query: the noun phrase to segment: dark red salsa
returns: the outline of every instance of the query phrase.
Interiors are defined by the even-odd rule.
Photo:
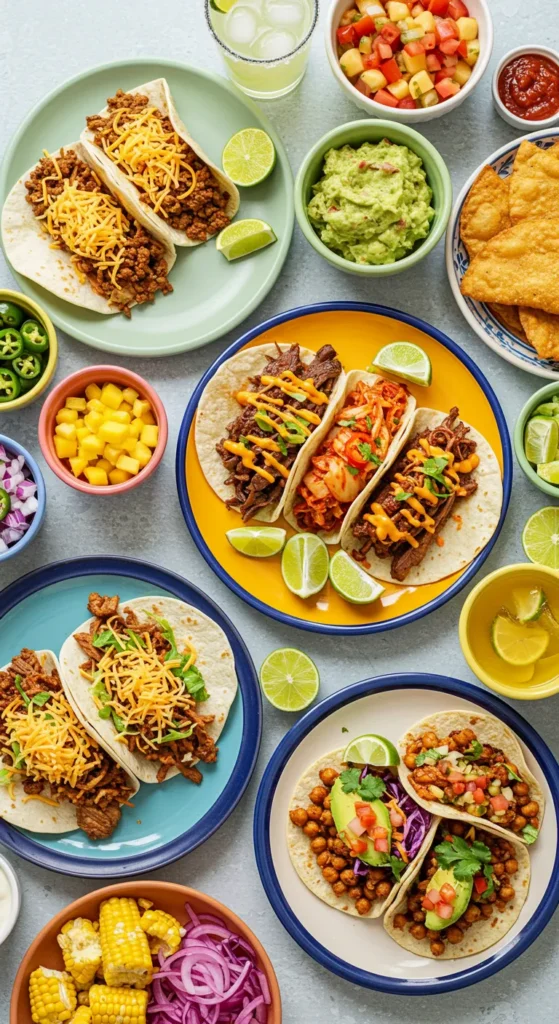
[[[552,116],[559,110],[559,65],[550,58],[540,54],[523,54],[511,60],[504,68],[499,77],[498,84],[499,96],[505,106],[512,114],[529,121],[540,121]]]

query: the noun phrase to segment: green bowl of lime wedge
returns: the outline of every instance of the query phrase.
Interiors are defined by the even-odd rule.
[[[552,382],[535,392],[521,410],[516,422],[513,439],[515,452],[518,463],[528,479],[543,492],[556,498],[559,497],[559,382]]]

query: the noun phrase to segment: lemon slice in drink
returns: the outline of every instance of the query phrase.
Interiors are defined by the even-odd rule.
[[[494,649],[499,656],[510,665],[519,666],[525,666],[532,665],[544,655],[550,640],[550,636],[546,630],[536,625],[521,624],[503,615],[497,615],[492,624],[491,631],[491,638]]]
[[[516,617],[521,624],[539,619],[546,602],[546,597],[541,587],[536,587],[520,589],[514,589],[512,593]]]
[[[364,734],[351,741],[345,749],[342,760],[346,762],[351,762],[356,765],[389,766],[395,766],[399,764],[400,760],[398,752],[393,743],[384,737],[374,734]]]
[[[525,454],[528,461],[533,464],[550,463],[555,457],[559,441],[559,428],[555,420],[541,416],[536,416],[528,422],[525,434]]]
[[[335,590],[347,601],[356,604],[367,604],[377,599],[386,590],[383,586],[364,572],[345,551],[340,550],[335,553],[330,562],[329,571],[330,580]]]
[[[227,539],[236,551],[247,556],[258,558],[269,557],[279,553],[284,547],[286,536],[286,531],[280,528],[268,527],[239,527],[226,532]]]
[[[260,183],[266,179],[273,170],[276,160],[276,153],[274,145],[268,134],[260,128],[246,128],[236,133],[226,144],[222,156],[222,165],[225,172],[237,185],[244,187],[250,187]]]
[[[304,599],[319,592],[324,586],[328,578],[329,557],[327,547],[322,539],[313,534],[307,533],[300,533],[290,538],[283,551],[281,566],[284,581],[291,592]]]
[[[247,219],[234,222],[221,231],[217,238],[216,248],[230,261],[240,258],[265,247],[278,240],[271,226],[260,219]]]
[[[279,710],[296,712],[305,709],[315,698],[318,692],[320,680],[318,669],[309,656],[295,648],[279,648],[267,656],[260,669],[260,681],[264,694],[273,706]]]
[[[552,569],[559,569],[559,507],[544,507],[532,515],[528,520],[523,530],[522,541],[525,553],[532,562],[540,564]]]
[[[385,346],[377,353],[372,362],[371,370],[382,369],[420,386],[430,386],[432,378],[432,369],[429,357],[425,351],[418,345],[408,342],[398,341]]]

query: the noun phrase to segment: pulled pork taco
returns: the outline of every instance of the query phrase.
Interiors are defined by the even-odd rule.
[[[0,817],[13,825],[40,833],[61,833],[81,829],[93,840],[110,838],[120,819],[122,806],[127,805],[139,788],[137,780],[127,771],[118,755],[111,752],[84,724],[81,714],[62,685],[58,662],[53,652],[24,649],[0,673]]]
[[[162,232],[154,230],[141,208],[131,211],[122,192],[100,168],[93,169],[85,147],[80,143],[74,143],[51,155],[47,154],[14,185],[5,202],[2,214],[2,237],[7,258],[16,270],[68,302],[102,314],[121,312],[130,317],[131,306],[153,301],[158,292],[164,295],[173,291],[167,276],[175,261],[175,249]]]
[[[281,513],[292,478],[305,455],[309,438],[323,435],[327,430],[344,387],[345,376],[335,350],[326,344],[316,353],[297,345],[266,344],[240,351],[224,363],[208,383],[201,397],[196,416],[195,439],[199,462],[209,484],[229,508],[239,512],[243,520],[254,518],[270,522],[275,521]]]
[[[518,740],[508,727],[492,716],[464,711],[436,712],[410,728],[399,743],[401,762],[399,768],[400,781],[406,790],[424,808],[443,817],[481,824],[493,831],[515,837],[529,846],[538,836],[544,813],[544,797],[540,786],[527,766]]]
[[[466,567],[486,545],[497,527],[502,503],[502,480],[497,458],[487,441],[477,430],[459,420],[459,410],[455,406],[448,414],[425,408],[417,410],[411,430],[411,436],[394,462],[379,474],[382,479],[372,491],[368,490],[352,508],[343,529],[341,544],[369,574],[380,580],[417,585],[435,582]]]
[[[498,942],[515,923],[527,896],[530,882],[530,859],[526,848],[512,839],[492,833],[476,825],[442,820],[408,879],[403,884],[384,921],[385,930],[401,947],[420,956],[439,959],[456,959],[476,954]]]
[[[162,231],[169,241],[180,246],[193,246],[205,241],[228,225],[239,208],[239,193],[232,180],[215,165],[193,139],[178,115],[167,81],[162,77],[127,91],[118,90],[99,114],[87,117],[87,128],[81,135],[93,163],[112,177],[129,202],[142,211],[152,229]]]
[[[394,771],[386,768],[352,767],[341,760],[344,752],[342,748],[324,756],[311,766],[299,781],[291,801],[287,833],[289,854],[295,870],[308,889],[331,907],[354,916],[374,918],[381,916],[394,899],[400,887],[412,871],[416,860],[430,843],[437,822],[405,792]]]
[[[314,436],[306,446],[305,456],[291,480],[284,510],[286,520],[298,530],[318,533],[327,543],[337,543],[346,516],[354,501],[370,491],[383,465],[391,462],[411,429],[416,402],[405,385],[389,381],[376,374],[356,370],[349,373],[327,436]]]
[[[160,597],[137,598],[121,605],[118,596],[103,596],[92,592],[87,607],[93,617],[84,622],[64,643],[60,656],[61,671],[65,686],[87,723],[140,781],[157,784],[179,773],[196,784],[202,782],[202,774],[196,766],[197,762],[214,763],[219,755],[216,742],[223,728],[237,689],[234,657],[226,636],[218,625],[198,610],[178,600]]]

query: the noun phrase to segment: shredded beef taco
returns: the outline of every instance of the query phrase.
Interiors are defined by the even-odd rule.
[[[399,743],[401,762],[399,768],[400,781],[410,795],[427,810],[442,817],[479,823],[491,830],[513,836],[530,846],[538,836],[544,813],[544,796],[539,784],[527,766],[518,740],[509,728],[493,716],[463,711],[436,712],[410,728]]]
[[[476,954],[498,942],[516,922],[528,893],[530,878],[530,858],[525,846],[510,838],[494,834],[476,825],[459,822],[440,821],[435,835],[404,883],[384,920],[385,931],[403,948],[420,956],[438,959],[456,959]]]
[[[380,580],[417,585],[432,583],[466,567],[487,544],[497,527],[502,503],[502,483],[499,465],[495,454],[486,440],[479,432],[459,419],[459,409],[455,407],[447,414],[426,408],[418,409],[409,437],[395,461],[379,473],[380,482],[357,501],[348,516],[342,533],[341,544],[369,574]]]
[[[87,608],[93,617],[84,622],[64,643],[59,657],[65,686],[88,724],[143,783],[159,783],[179,773],[197,785],[203,778],[196,762],[213,763],[218,759],[217,741],[236,693],[237,683],[233,653],[225,635],[219,626],[197,609],[173,598],[153,597],[137,598],[121,604],[117,595],[107,596],[91,593]]]
[[[335,350],[327,344],[315,352],[297,345],[266,344],[243,350],[225,362],[208,383],[201,397],[196,416],[195,437],[198,459],[208,483],[229,508],[239,512],[244,521],[252,518],[272,522],[281,514],[291,481],[306,453],[309,438],[323,436],[331,420],[344,387],[345,376]]]
[[[2,237],[7,258],[16,270],[68,302],[102,314],[121,312],[130,317],[131,306],[153,301],[158,293],[165,295],[173,290],[167,276],[175,261],[175,249],[160,230],[155,231],[140,208],[131,211],[122,192],[99,167],[94,169],[82,143],[75,143],[43,158],[14,185],[5,202],[2,214]]]
[[[25,649],[0,671],[0,817],[13,825],[41,833],[61,833],[81,829],[93,840],[110,838],[120,819],[122,806],[127,804],[139,788],[138,782],[125,768],[122,761],[84,723],[80,712],[62,685],[58,662],[53,652]]]
[[[387,768],[352,767],[342,761],[343,748],[324,756],[312,765],[300,780],[292,797],[287,828],[287,839],[290,858],[297,873],[307,888],[331,907],[354,916],[374,918],[381,916],[394,899],[400,887],[411,872],[416,861],[430,841],[437,822],[405,792],[394,772]]]
[[[382,467],[392,461],[411,428],[415,403],[406,386],[365,371],[355,370],[348,374],[343,395],[339,399],[327,436],[312,437],[307,446],[305,455],[291,481],[284,509],[285,519],[298,530],[318,533],[328,543],[337,543],[345,519],[353,503],[371,489]]]
[[[121,90],[107,100],[107,106],[98,114],[87,117],[87,128],[81,136],[93,162],[111,175],[129,202],[141,209],[152,228],[163,232],[170,242],[180,246],[193,246],[205,241],[228,225],[239,208],[239,193],[232,180],[215,165],[193,139],[178,115],[166,79],[160,78],[125,92]]]

